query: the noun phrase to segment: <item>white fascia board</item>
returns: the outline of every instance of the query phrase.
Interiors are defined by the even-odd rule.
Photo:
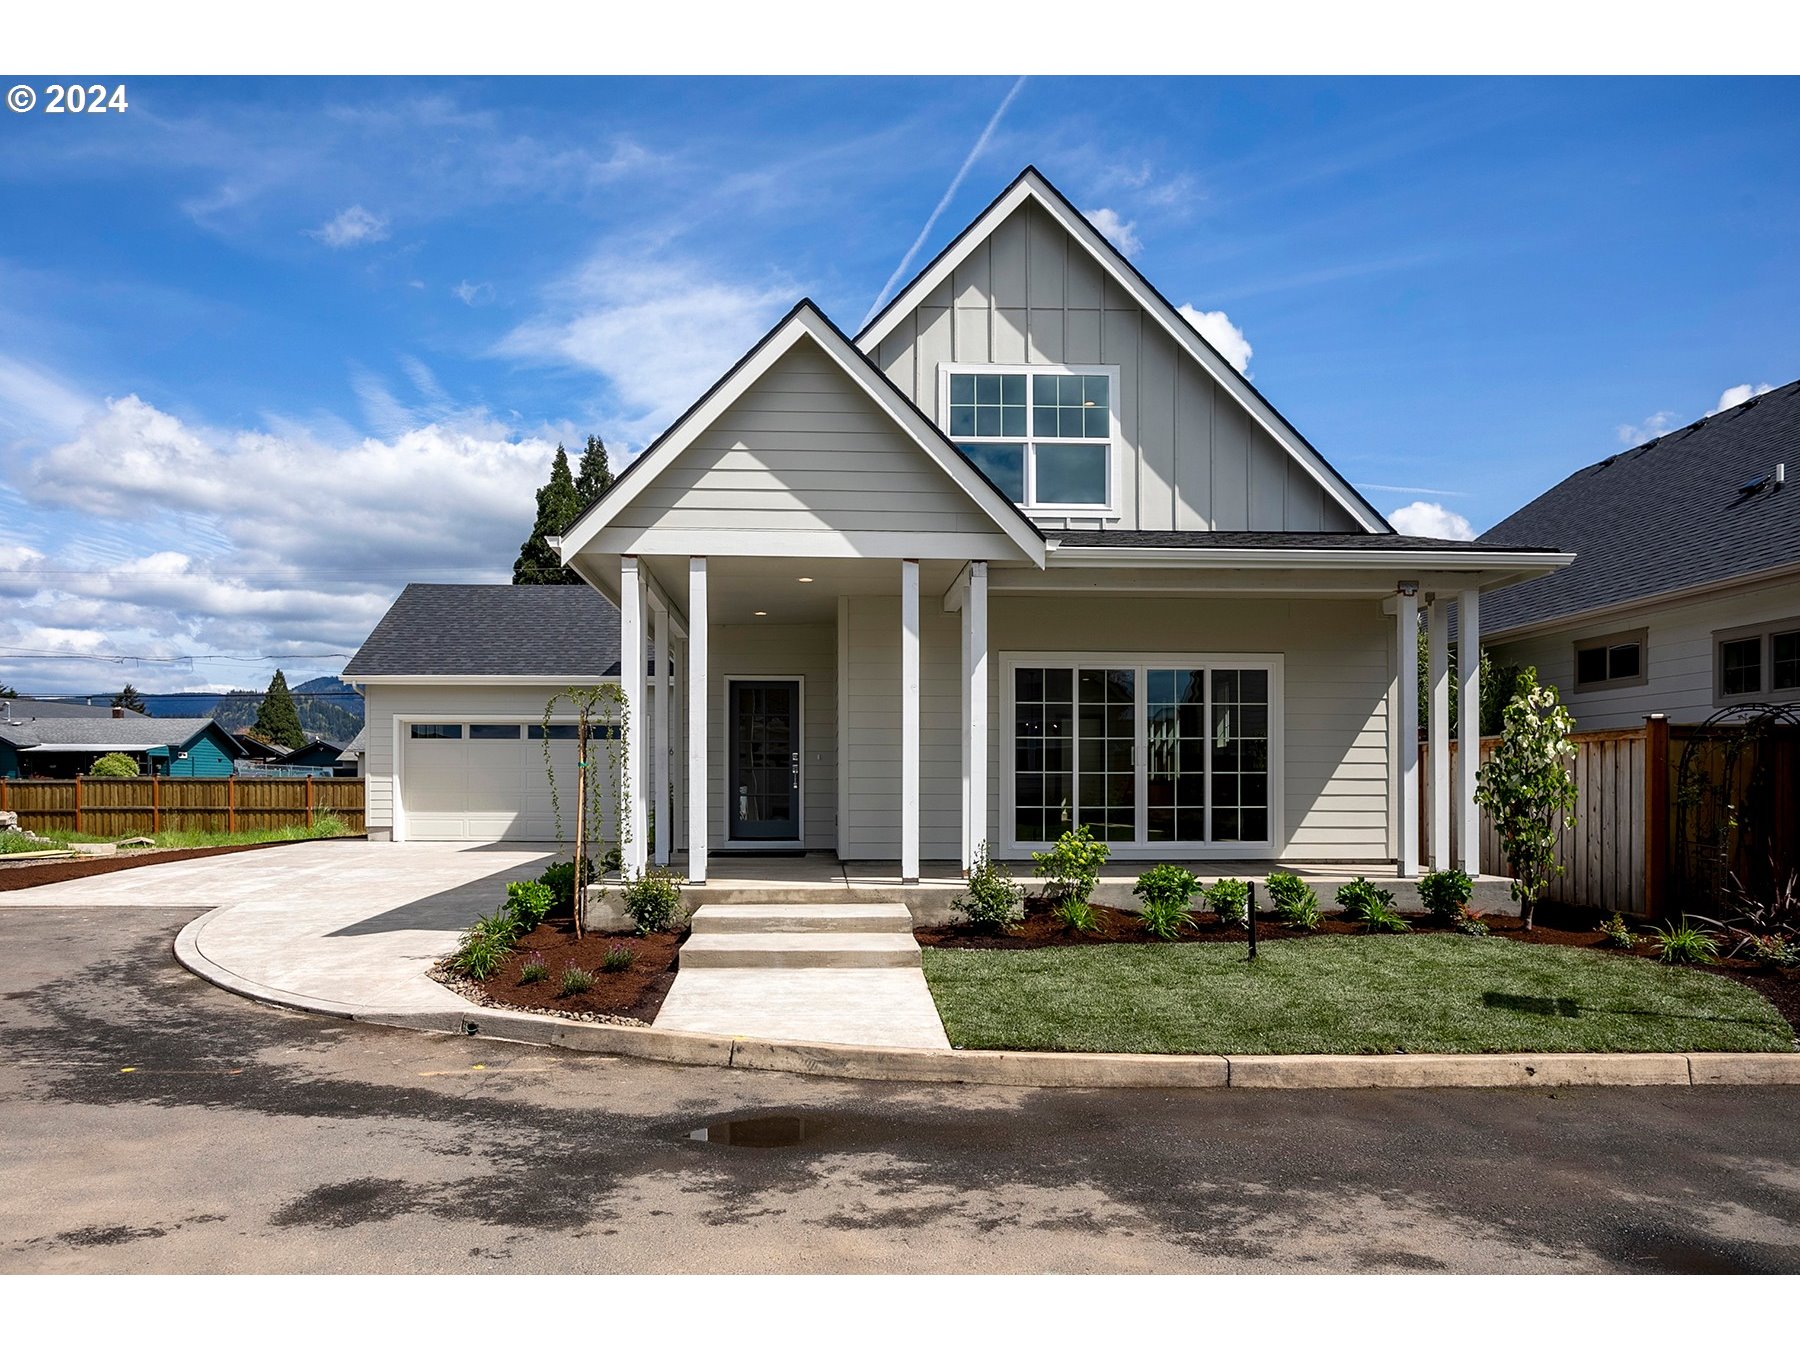
[[[1543,575],[1573,563],[1575,554],[1514,553],[1502,551],[1474,554],[1460,551],[1344,549],[1165,549],[1075,546],[1055,549],[1048,560],[1047,568],[1114,567],[1181,568],[1203,571],[1219,568],[1289,568],[1359,570],[1448,571],[1460,573],[1503,572],[1508,583],[1524,574]]]
[[[397,685],[478,686],[492,685],[507,686],[556,686],[561,687],[608,680],[608,676],[590,673],[578,675],[531,675],[527,676],[507,675],[456,674],[362,675],[357,676],[359,683]]]
[[[1026,558],[1042,566],[1045,540],[945,438],[943,434],[885,381],[873,374],[868,363],[809,302],[798,308],[758,344],[729,377],[683,417],[649,452],[652,460],[624,476],[562,540],[559,554],[565,562],[573,558],[734,402],[746,392],[802,337],[809,337],[864,391],[873,397],[904,432],[958,484],[980,510],[999,527]]]
[[[1124,267],[1091,224],[1062,200],[1035,172],[1028,172],[966,233],[896,298],[894,302],[856,339],[864,353],[874,353],[882,340],[967,258],[982,242],[1028,198],[1052,214],[1110,277],[1116,281],[1195,360],[1358,522],[1372,534],[1392,534],[1390,523],[1352,491],[1338,473],[1314,449],[1302,443],[1255,389],[1161,297],[1128,267]]]

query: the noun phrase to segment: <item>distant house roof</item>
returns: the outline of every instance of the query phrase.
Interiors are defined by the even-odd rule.
[[[335,761],[341,757],[344,747],[339,743],[320,738],[313,738],[303,745],[277,757],[277,763],[312,763],[317,764]]]
[[[1316,549],[1340,549],[1348,551],[1497,552],[1496,544],[1479,541],[1446,540],[1395,534],[1374,534],[1362,532],[1283,532],[1195,530],[1177,531],[1107,530],[1050,530],[1046,535],[1060,548],[1120,548],[1222,550],[1241,549],[1303,550]],[[1556,548],[1543,544],[1509,547],[1509,552],[1556,553]]]
[[[90,703],[75,699],[47,699],[27,697],[0,698],[0,704],[7,708],[9,719],[58,718],[78,718],[91,719],[113,716],[106,703]],[[146,714],[127,709],[119,709],[120,716],[131,719],[144,718]]]
[[[1537,626],[1588,612],[1800,563],[1800,480],[1751,492],[1741,490],[1785,464],[1800,478],[1800,384],[1799,380],[1580,470],[1486,532],[1481,542],[1492,545],[1528,538],[1565,547],[1579,555],[1567,569],[1498,591],[1484,601],[1484,636]]]
[[[615,607],[588,585],[522,585],[408,584],[343,671],[343,679],[404,676],[597,677],[617,675],[619,667],[619,616]]]
[[[232,733],[249,754],[256,759],[276,760],[295,752],[281,743],[267,741],[254,735],[247,728]]]
[[[52,717],[17,723],[0,724],[0,738],[20,751],[42,750],[60,752],[143,752],[170,746],[181,749],[217,724],[211,718],[80,718]]]
[[[366,724],[339,753],[338,760],[352,760],[366,753]]]

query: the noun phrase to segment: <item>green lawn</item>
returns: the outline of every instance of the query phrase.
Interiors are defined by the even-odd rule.
[[[0,855],[10,855],[44,851],[57,849],[59,845],[55,843],[44,843],[28,838],[23,834],[10,831],[0,832]]]
[[[1267,943],[1253,965],[1241,945],[1221,943],[1098,946],[1016,951],[925,949],[924,970],[952,1044],[961,1048],[1212,1054],[1563,1051],[1781,1051],[1793,1049],[1793,1032],[1774,1007],[1753,990],[1719,975],[1582,950],[1449,935],[1325,937]]]
[[[340,816],[321,810],[310,828],[302,825],[275,829],[245,830],[236,832],[197,830],[164,830],[151,835],[156,847],[168,849],[193,849],[342,837],[350,832]],[[113,842],[123,836],[79,834],[71,831],[51,830],[44,833],[61,842]]]

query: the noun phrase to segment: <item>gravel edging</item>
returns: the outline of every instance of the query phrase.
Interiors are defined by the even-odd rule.
[[[478,1006],[533,1015],[547,1016],[575,1022],[648,1028],[650,1024],[635,1018],[595,1011],[572,1011],[560,1009],[526,1010],[492,997],[475,981],[450,969],[445,962],[439,962],[426,971],[427,977],[446,987],[462,998]]]

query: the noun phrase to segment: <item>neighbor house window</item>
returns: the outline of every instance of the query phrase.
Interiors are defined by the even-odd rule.
[[[976,466],[1016,503],[1026,509],[1053,514],[1108,514],[1114,508],[1116,369],[1097,367],[983,367],[945,367],[942,391],[949,435]]]
[[[1205,845],[1271,844],[1274,839],[1275,763],[1271,750],[1278,687],[1277,662],[1188,658],[1061,660],[1019,657],[1007,677],[1015,739],[1010,787],[1013,841],[1022,848],[1052,841],[1067,830],[1087,825],[1096,837],[1117,844],[1156,846],[1169,852]]]
[[[1788,702],[1800,695],[1800,620],[1790,619],[1715,634],[1715,703],[1769,701]]]
[[[410,726],[410,738],[415,739],[461,739],[463,735],[463,724],[437,724],[415,723]]]
[[[1641,630],[1582,640],[1575,643],[1576,688],[1581,690],[1644,684],[1647,679],[1645,658],[1647,631]]]

